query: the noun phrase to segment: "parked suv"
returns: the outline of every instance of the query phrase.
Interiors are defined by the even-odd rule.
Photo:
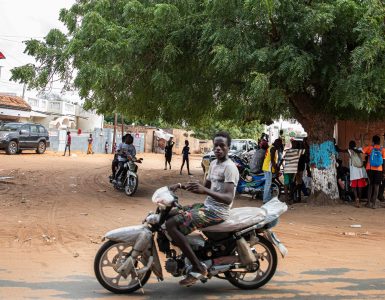
[[[39,124],[27,123],[20,123],[12,122],[10,123],[3,123],[0,127],[0,150],[5,150],[7,154],[13,155],[14,154],[21,153],[22,150],[27,149],[36,149],[36,153],[41,154],[45,152],[46,148],[50,146],[49,137],[47,129],[43,126]]]
[[[256,149],[258,144],[255,140],[251,139],[232,139],[231,144],[229,151],[229,155],[233,154],[238,155]],[[208,165],[209,167],[211,161],[215,159],[215,156],[213,151],[211,151],[203,156],[201,164],[202,168],[205,173],[208,171]]]

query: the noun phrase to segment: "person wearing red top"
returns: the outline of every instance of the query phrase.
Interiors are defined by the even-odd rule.
[[[71,136],[70,131],[67,132],[66,143],[65,150],[63,156],[65,156],[67,148],[68,148],[69,155],[70,157],[70,152],[71,140],[72,140]]]
[[[368,159],[366,167],[367,172],[369,180],[368,195],[368,201],[367,206],[372,208],[376,208],[376,200],[378,196],[379,187],[384,177],[385,163],[385,149],[380,146],[380,136],[376,135],[372,137],[373,146],[368,146],[363,148],[363,153],[368,155]],[[380,149],[381,154],[382,158],[382,164],[378,166],[372,166],[371,163],[371,159],[370,159],[373,149]]]

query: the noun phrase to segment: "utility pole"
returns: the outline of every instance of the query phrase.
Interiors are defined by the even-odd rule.
[[[113,141],[112,154],[115,154],[116,149],[114,148],[117,148],[113,146],[116,145],[116,137],[117,123],[118,119],[117,121],[118,118],[117,113],[114,113],[114,126],[113,137]]]

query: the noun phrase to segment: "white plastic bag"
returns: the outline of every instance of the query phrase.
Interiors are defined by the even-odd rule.
[[[171,204],[175,201],[175,197],[174,195],[169,189],[166,185],[165,187],[160,188],[155,191],[152,197],[152,202],[157,205],[161,208],[163,209],[167,207],[173,205]]]
[[[271,222],[276,219],[285,212],[286,212],[288,208],[286,204],[285,203],[280,201],[276,196],[269,201],[260,208],[266,210],[266,216],[262,223],[260,224],[267,224]]]

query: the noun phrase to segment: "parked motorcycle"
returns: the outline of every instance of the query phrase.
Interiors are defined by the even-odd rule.
[[[128,160],[123,166],[124,170],[121,174],[126,174],[125,178],[121,178],[120,181],[114,182],[112,176],[110,176],[110,182],[113,183],[115,189],[119,190],[124,191],[127,196],[131,196],[134,195],[137,189],[139,181],[137,172],[138,168],[137,163],[142,163],[143,159],[142,157],[138,159],[134,157],[134,158]]]
[[[208,270],[207,279],[201,279],[202,283],[214,277],[227,280],[235,286],[241,289],[256,289],[266,284],[273,276],[276,270],[278,261],[276,247],[284,258],[288,251],[267,225],[276,219],[287,210],[287,205],[275,198],[260,208],[252,207],[236,208],[231,210],[229,219],[222,223],[204,228],[201,233],[194,232],[187,236],[190,245],[201,262],[205,264]],[[144,287],[153,272],[159,281],[164,279],[157,249],[165,254],[166,259],[165,266],[166,271],[176,277],[186,275],[192,267],[190,262],[173,243],[166,230],[165,223],[172,209],[181,207],[176,196],[166,186],[153,193],[152,201],[158,206],[155,213],[150,212],[141,225],[119,228],[106,233],[103,240],[108,239],[97,252],[94,262],[94,269],[96,277],[100,284],[108,290],[115,293],[130,293]]]
[[[250,173],[250,169],[245,160],[235,155],[230,157],[236,165],[238,169],[240,176],[237,187],[236,191],[240,194],[248,194],[252,195],[253,199],[262,197],[264,191],[265,179],[264,173],[256,174]],[[271,193],[273,197],[279,197],[283,189],[283,185],[278,178],[282,175],[280,171],[278,174],[273,174],[273,177],[271,187]]]

